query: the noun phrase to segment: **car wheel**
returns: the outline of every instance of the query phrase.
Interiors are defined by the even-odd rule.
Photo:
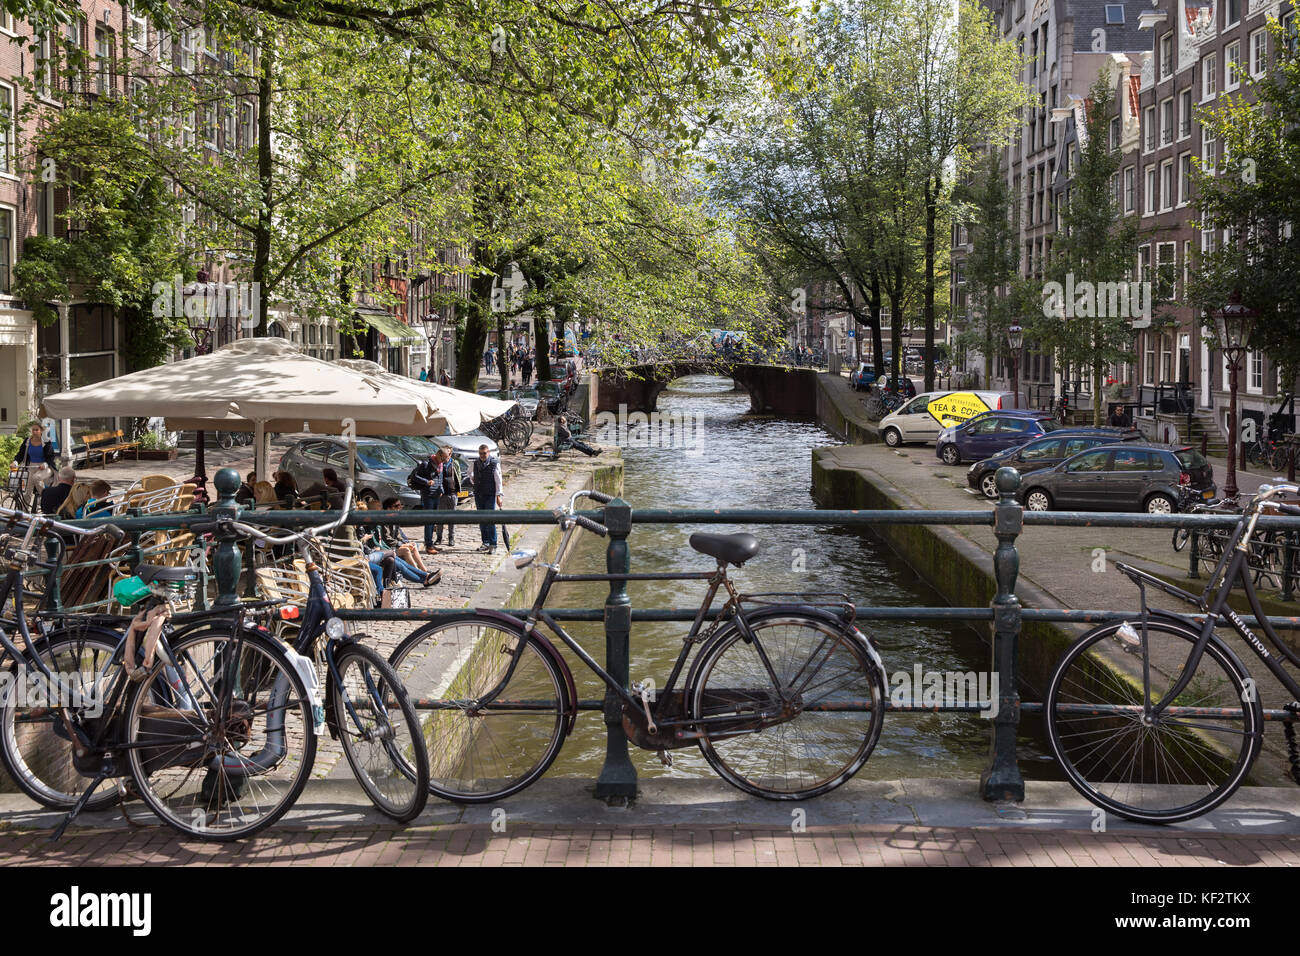
[[[952,466],[960,464],[961,458],[959,449],[953,444],[946,444],[942,449],[940,455],[943,462],[948,465]]]
[[[897,429],[891,428],[887,428],[883,434],[883,439],[886,445],[892,448],[896,448],[902,445],[902,440],[901,434]]]
[[[981,478],[979,485],[981,491],[985,497],[991,500],[996,500],[1000,497],[996,481],[996,472],[989,472]]]
[[[364,489],[358,496],[359,500],[366,503],[368,508],[371,503],[380,501],[378,495],[371,489]]]
[[[1160,492],[1149,497],[1145,503],[1144,510],[1150,514],[1169,514],[1174,513],[1177,509],[1176,504],[1172,498]]]
[[[1051,510],[1052,501],[1050,495],[1045,491],[1041,489],[1034,489],[1025,495],[1025,502],[1028,510],[1042,512]]]

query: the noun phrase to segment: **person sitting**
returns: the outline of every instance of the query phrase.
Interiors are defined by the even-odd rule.
[[[298,495],[296,481],[288,471],[280,471],[275,473],[274,493],[277,500],[284,509],[292,509],[295,505]]]
[[[402,527],[398,525],[388,525],[377,529],[381,543],[393,551],[396,556],[416,568],[425,575],[431,573],[424,563],[418,548],[412,543]],[[403,504],[400,498],[393,496],[383,500],[383,511],[399,511],[403,509]],[[437,570],[439,577],[441,572]]]
[[[427,587],[437,583],[441,575],[441,571],[421,572],[396,554],[394,550],[384,546],[378,529],[360,530],[358,536],[375,581],[377,600],[382,600],[382,593],[387,583],[395,579],[399,575],[409,581],[420,583]]]
[[[62,507],[71,491],[76,478],[75,470],[70,466],[64,466],[58,470],[58,483],[45,488],[42,492],[40,498],[41,511],[48,515],[53,515]]]
[[[256,495],[254,487],[256,483],[256,472],[249,472],[246,476],[245,480],[241,485],[235,496],[236,502],[245,505],[250,505],[254,504]]]
[[[574,439],[568,426],[566,416],[561,415],[556,418],[555,431],[557,453],[567,447],[571,447],[589,456],[596,456],[602,453],[603,449],[596,448],[580,440]]]
[[[111,497],[111,488],[107,482],[101,479],[96,479],[90,485],[90,496],[84,505],[77,510],[76,517],[104,517],[111,512],[113,505]]]

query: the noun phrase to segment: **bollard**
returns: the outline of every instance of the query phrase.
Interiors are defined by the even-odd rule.
[[[1296,542],[1296,533],[1288,531],[1284,534],[1283,539],[1282,600],[1290,603],[1294,598],[1294,569]]]
[[[1189,568],[1188,577],[1191,579],[1199,579],[1199,562],[1200,558],[1199,543],[1199,531],[1193,530],[1190,536],[1189,559]]]
[[[239,600],[237,592],[241,566],[241,561],[237,535],[231,533],[221,535],[213,560],[213,569],[217,582],[218,594],[214,605],[220,606],[237,604]],[[234,498],[241,484],[238,472],[232,468],[222,468],[217,473],[213,481],[218,500],[211,508],[209,513],[215,518],[236,518],[240,509]]]
[[[998,685],[998,709],[993,721],[989,766],[981,776],[981,795],[986,801],[1023,801],[1025,790],[1017,759],[1016,742],[1020,713],[1016,665],[1017,645],[1021,627],[1021,606],[1014,593],[1020,559],[1014,544],[1023,527],[1023,509],[1013,496],[1020,485],[1020,475],[1013,468],[998,468],[995,479],[1000,497],[995,509],[995,532],[998,544],[993,560],[997,591],[992,604],[994,618],[993,663]]]
[[[637,790],[637,773],[629,757],[628,742],[622,724],[623,700],[606,687],[603,710],[607,731],[607,748],[605,761],[596,784],[595,796],[603,799],[634,798]],[[604,618],[606,642],[606,671],[625,688],[629,688],[631,606],[626,579],[610,580],[610,591],[605,605]],[[625,575],[630,572],[630,554],[627,540],[632,524],[632,507],[621,498],[616,498],[605,506],[604,523],[610,531],[607,549],[607,573]]]

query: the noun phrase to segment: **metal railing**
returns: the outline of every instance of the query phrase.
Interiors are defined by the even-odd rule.
[[[1041,712],[1041,703],[1020,701],[1016,655],[1024,622],[1085,625],[1134,618],[1137,609],[1023,609],[1015,592],[1021,564],[1016,542],[1025,527],[1188,528],[1195,536],[1235,527],[1239,518],[1233,515],[1141,514],[1059,512],[1025,512],[1015,499],[1020,475],[1008,468],[998,474],[1000,497],[991,510],[867,510],[653,509],[637,510],[618,497],[601,509],[579,512],[608,527],[607,572],[624,576],[611,582],[604,608],[551,609],[547,612],[558,621],[604,621],[606,670],[627,688],[629,684],[631,624],[635,621],[692,621],[699,608],[633,609],[627,590],[631,558],[628,538],[634,526],[673,524],[808,525],[869,530],[891,525],[989,526],[998,544],[990,559],[996,591],[988,607],[885,607],[858,605],[855,612],[860,619],[981,623],[992,623],[992,659],[998,697],[989,763],[981,776],[981,793],[988,800],[1023,800],[1025,784],[1018,765],[1017,738],[1021,713]],[[603,699],[579,701],[580,709],[603,711],[607,732],[606,760],[596,784],[598,797],[630,797],[636,794],[636,774],[629,757],[619,698],[609,690]],[[221,469],[214,482],[220,499],[208,511],[115,519],[113,523],[136,538],[144,532],[179,528],[241,513],[233,497],[240,479],[232,469]],[[242,558],[238,538],[231,534],[219,538],[210,563],[219,605],[237,602]],[[467,524],[553,525],[556,517],[549,510],[438,511],[436,523]],[[350,620],[425,622],[465,614],[464,608],[339,609],[338,617]],[[344,523],[353,526],[420,526],[431,522],[429,512],[403,510],[398,512],[353,512]],[[327,518],[323,512],[271,511],[257,513],[257,523],[286,528],[308,527]],[[1300,518],[1261,517],[1257,528],[1278,531],[1300,541]],[[1300,630],[1300,617],[1274,616],[1267,618],[1275,629]],[[979,706],[948,705],[917,708],[932,712],[969,712]],[[1267,710],[1265,720],[1295,719],[1284,710]],[[104,519],[86,519],[78,523],[89,527],[109,523]],[[503,609],[522,618],[528,609]],[[888,710],[913,710],[890,704]]]

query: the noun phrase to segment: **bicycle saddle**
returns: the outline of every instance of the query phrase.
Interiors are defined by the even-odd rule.
[[[759,542],[753,535],[746,533],[726,534],[701,532],[692,534],[689,539],[690,546],[697,551],[721,561],[739,566],[754,556],[759,548]]]
[[[182,567],[175,567],[141,564],[134,569],[134,574],[146,584],[157,582],[167,582],[188,581],[197,579],[197,574],[193,569]]]

